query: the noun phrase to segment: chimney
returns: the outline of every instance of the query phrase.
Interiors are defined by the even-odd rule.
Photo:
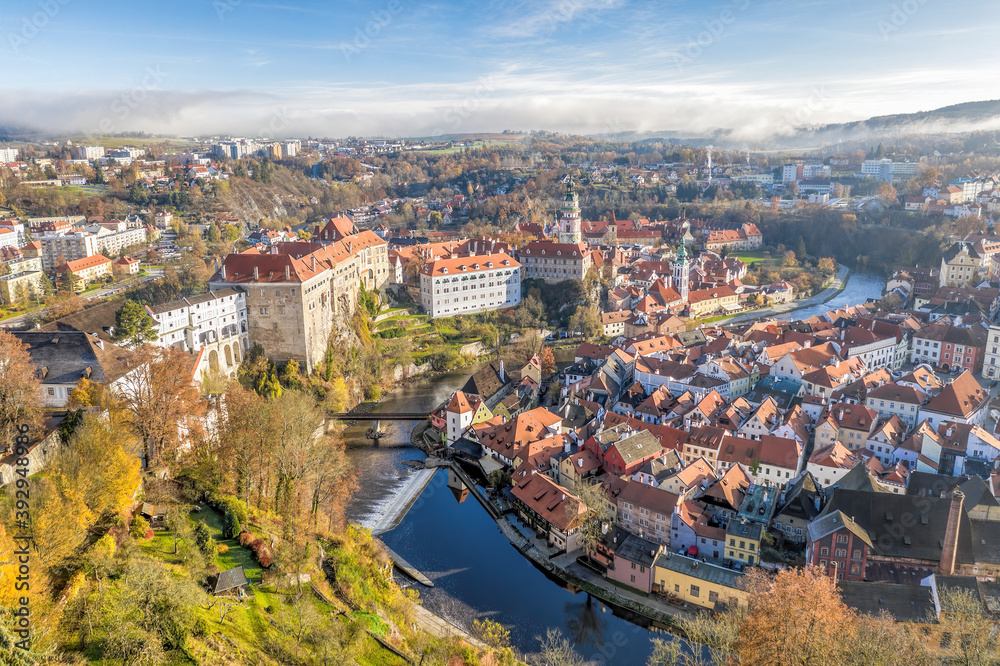
[[[253,271],[253,278],[255,282],[259,281],[259,268],[256,266],[254,266]]]
[[[314,253],[312,256],[311,254],[311,268],[312,272],[316,272],[316,258]]]
[[[957,489],[953,492],[940,562],[937,570],[938,574],[950,575],[954,574],[957,551],[960,521],[963,509],[964,493]]]
[[[290,280],[290,265],[286,264],[285,267],[285,279],[286,281]]]
[[[223,262],[220,269],[221,278],[223,281],[226,280],[226,270],[225,263]]]

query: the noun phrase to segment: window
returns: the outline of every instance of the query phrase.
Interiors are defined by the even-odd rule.
[[[837,535],[837,542],[838,544],[847,543],[848,539],[847,535]]]
[[[718,601],[718,593],[714,591],[710,591],[709,594],[709,602],[714,603]]]
[[[862,555],[862,553],[861,549],[854,549],[853,552],[853,559],[861,559]]]
[[[50,387],[48,388],[47,389],[47,394],[51,396],[55,396],[55,392],[54,388]]]
[[[268,308],[266,307],[260,307],[259,310],[259,314],[262,315],[268,315]]]
[[[828,556],[829,552],[829,548],[827,547],[822,547],[820,550],[820,555],[824,556]]]
[[[690,593],[692,597],[699,597],[700,595],[700,587],[696,585],[691,585],[690,589]]]
[[[631,575],[630,578],[630,582],[634,583],[636,582],[635,575]]]

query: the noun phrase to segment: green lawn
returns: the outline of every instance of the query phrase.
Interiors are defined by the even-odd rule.
[[[263,570],[253,559],[251,551],[239,545],[237,539],[223,539],[223,528],[222,516],[212,508],[205,506],[201,511],[189,513],[189,520],[193,526],[200,521],[204,521],[217,543],[226,545],[229,549],[225,554],[216,555],[214,563],[221,570],[227,570],[242,565],[248,578],[256,582],[260,580]],[[181,556],[174,554],[173,537],[169,531],[156,531],[153,538],[141,543],[141,547],[151,554],[171,564],[179,564],[182,560]]]

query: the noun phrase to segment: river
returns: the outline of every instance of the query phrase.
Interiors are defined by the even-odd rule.
[[[876,273],[864,272],[851,272],[843,291],[827,302],[786,313],[783,318],[805,319],[811,316],[824,314],[832,309],[841,308],[847,305],[858,305],[870,300],[880,299],[886,282],[885,278]]]

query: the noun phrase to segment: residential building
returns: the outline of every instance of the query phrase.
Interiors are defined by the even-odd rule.
[[[551,241],[531,241],[518,253],[522,268],[522,279],[539,279],[551,284],[558,283],[567,280],[583,280],[592,266],[592,255],[585,244],[558,243]]]
[[[0,303],[7,305],[23,302],[28,299],[36,299],[43,293],[44,275],[41,271],[19,271],[0,276]]]
[[[65,408],[71,393],[83,378],[114,388],[120,383],[129,370],[119,359],[124,356],[124,352],[112,344],[79,331],[13,331],[12,335],[27,346],[32,365],[36,368],[39,379],[42,404],[47,408],[58,409]]]
[[[939,277],[939,286],[944,287],[975,286],[979,281],[984,279],[989,270],[989,266],[983,266],[981,257],[972,243],[961,241],[955,241],[942,255]]]
[[[726,542],[725,559],[735,564],[751,566],[760,563],[760,551],[761,539],[765,526],[760,523],[743,520],[730,520],[726,530]]]
[[[428,314],[433,318],[516,307],[521,301],[521,268],[519,263],[504,253],[441,259],[425,265],[420,274],[420,291],[421,303]]]
[[[654,563],[657,557],[662,551],[663,547],[659,542],[651,541],[624,530],[618,530],[612,535],[613,559],[609,566],[606,574],[608,578],[628,587],[637,589],[648,594],[652,588],[653,581]]]
[[[461,438],[469,427],[487,420],[493,417],[481,397],[477,395],[468,395],[461,391],[456,391],[445,408],[446,426],[445,434],[447,446],[453,444]]]
[[[880,418],[887,418],[895,414],[910,430],[917,425],[920,408],[929,397],[927,394],[911,386],[907,386],[894,383],[887,383],[868,391],[865,401],[867,407],[877,412]]]
[[[869,550],[873,548],[872,539],[865,529],[841,511],[835,510],[824,514],[809,524],[806,556],[806,560],[809,565],[818,567],[824,572],[839,580],[860,581],[864,580],[868,561]],[[880,515],[878,519],[893,520]]]
[[[41,256],[44,272],[51,272],[63,263],[93,256],[100,253],[98,239],[96,235],[84,232],[62,233],[48,233],[41,235],[37,239],[41,246]]]
[[[967,424],[972,423],[981,425],[986,415],[991,393],[981,387],[970,371],[966,370],[920,408],[919,419],[928,421],[934,428],[946,421]]]
[[[550,546],[564,552],[569,552],[579,548],[579,532],[583,525],[587,509],[581,500],[546,476],[536,471],[529,465],[523,465],[514,473],[512,480],[511,495],[520,517],[532,525],[539,533],[544,534]]]
[[[748,594],[741,583],[744,575],[733,569],[702,561],[694,557],[689,557],[670,551],[660,553],[654,564],[654,591],[667,595],[680,601],[714,611],[722,610],[726,606],[746,605]]]
[[[679,495],[630,479],[620,486],[619,492],[614,498],[617,524],[625,530],[664,545],[670,545],[670,536],[671,518],[679,499]]]
[[[105,156],[105,148],[100,146],[77,146],[76,151],[79,159],[91,161],[100,159]]]
[[[77,292],[83,292],[88,284],[112,275],[112,261],[102,255],[94,255],[65,263],[55,270],[60,273],[71,278],[71,289]]]

